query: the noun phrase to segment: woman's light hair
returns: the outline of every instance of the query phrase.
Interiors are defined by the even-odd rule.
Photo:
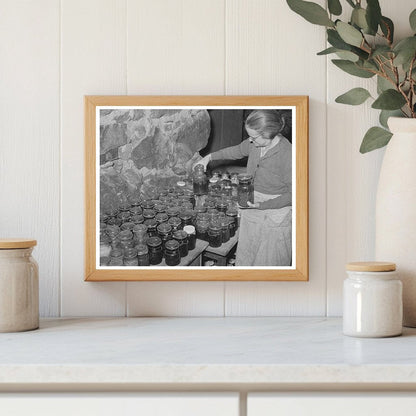
[[[245,122],[245,126],[250,129],[254,130],[260,134],[265,138],[270,140],[282,132],[285,126],[285,119],[282,111],[278,110],[255,110],[249,114]]]

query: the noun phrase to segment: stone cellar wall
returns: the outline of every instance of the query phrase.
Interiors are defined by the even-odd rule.
[[[100,119],[100,186],[101,210],[117,207],[127,199],[129,195],[140,194],[145,197],[156,186],[168,186],[178,180],[179,176],[190,172],[194,163],[200,158],[199,151],[207,145],[211,129],[211,121],[207,111],[198,109],[192,110],[159,109],[155,110],[126,109],[101,110]]]

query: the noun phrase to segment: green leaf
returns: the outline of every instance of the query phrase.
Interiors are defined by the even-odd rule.
[[[394,63],[396,66],[403,65],[404,68],[409,65],[416,53],[416,36],[411,36],[413,37],[408,37],[402,40],[394,47],[394,51],[396,55],[394,59]]]
[[[390,82],[386,79],[382,77],[378,76],[377,77],[377,90],[378,94],[381,94],[382,92],[392,88],[392,83]]]
[[[384,16],[382,16],[380,24],[380,27],[383,33],[390,43],[393,43],[394,33],[394,24],[391,19],[388,18]]]
[[[336,52],[337,56],[343,60],[351,61],[353,62],[357,62],[359,61],[359,57],[355,54],[353,52],[340,50]]]
[[[317,55],[325,55],[337,52],[339,50],[333,47],[330,47],[326,49],[317,53]]]
[[[351,17],[351,22],[355,25],[362,29],[365,32],[367,32],[369,28],[368,25],[366,18],[366,10],[360,7],[356,7],[353,11]]]
[[[319,5],[315,3],[301,0],[286,0],[288,5],[294,12],[298,14],[311,23],[318,25],[334,27],[334,24],[329,18],[327,11]]]
[[[343,41],[351,45],[358,47],[360,47],[363,41],[363,37],[360,31],[355,28],[351,25],[343,22],[339,20],[336,24],[336,29],[340,36]]]
[[[377,99],[376,99],[372,105],[372,108],[384,110],[395,110],[399,109],[405,105],[406,101],[402,94],[397,91],[393,89],[387,89],[381,93]]]
[[[382,16],[380,7],[379,2],[378,0],[367,0],[367,6],[366,19],[369,27],[370,33],[375,34],[377,33],[377,30],[380,23],[381,19]]]
[[[344,50],[349,51],[354,53],[362,59],[368,59],[368,53],[362,50],[343,41],[343,40],[335,29],[327,29],[327,37],[328,43],[334,47],[340,50]]]
[[[359,152],[363,154],[385,146],[386,146],[392,137],[392,133],[386,130],[379,127],[371,127],[366,133],[361,144]]]
[[[388,126],[387,122],[390,117],[399,117],[403,116],[402,112],[399,110],[391,110],[393,111],[386,110],[382,110],[380,113],[379,117],[379,121],[382,126],[386,128],[388,128]]]
[[[353,62],[357,62],[359,60],[359,56],[358,56],[352,52],[344,50],[340,50],[336,48],[332,47],[330,47],[316,54],[319,55],[326,55],[334,53],[336,53],[338,57],[345,60],[349,60]]]
[[[416,31],[416,9],[412,11],[409,17],[409,20],[411,28],[415,33]]]
[[[334,15],[339,16],[342,12],[342,8],[341,4],[339,0],[328,0],[328,8],[330,13]]]
[[[327,40],[329,44],[338,49],[349,50],[351,49],[350,45],[343,41],[339,34],[336,30],[332,29],[327,29]]]
[[[352,89],[346,93],[339,96],[334,100],[338,103],[339,103],[351,105],[359,105],[363,103],[371,96],[370,94],[366,89],[362,88],[354,88]]]
[[[351,62],[347,60],[332,60],[333,63],[338,67],[351,75],[363,78],[370,78],[374,76],[375,74],[368,71],[360,68],[356,63]]]

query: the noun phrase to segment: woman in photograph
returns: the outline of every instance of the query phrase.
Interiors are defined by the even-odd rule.
[[[248,157],[247,173],[253,176],[254,188],[254,203],[248,202],[249,208],[241,211],[241,217],[239,237],[236,256],[236,266],[291,266],[292,243],[292,146],[288,139],[281,134],[285,126],[286,121],[281,110],[257,110],[250,113],[245,122],[245,128],[249,137],[238,145],[225,148],[207,155],[197,163],[202,164],[206,167],[210,161],[221,160],[235,160]]]

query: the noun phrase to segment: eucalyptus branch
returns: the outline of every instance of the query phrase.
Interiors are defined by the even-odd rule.
[[[379,0],[345,0],[352,8],[350,19],[342,19],[342,0],[327,0],[326,4],[331,14],[313,0],[286,0],[290,8],[311,23],[328,27],[328,40],[332,47],[324,51],[319,55],[341,51],[352,52],[354,57],[347,53],[340,59],[333,60],[334,64],[346,73],[356,77],[369,79],[377,75],[378,96],[371,105],[374,109],[381,110],[380,122],[383,127],[371,127],[364,137],[360,151],[364,153],[384,146],[391,137],[386,123],[389,112],[402,113],[404,117],[416,118],[416,77],[411,73],[416,69],[415,39],[411,36],[393,41],[394,31],[394,24],[388,17],[384,16],[380,9]],[[353,88],[336,98],[336,102],[351,105],[361,105],[372,96],[366,88]],[[415,10],[413,10],[409,19],[411,28],[416,32]],[[334,13],[337,18],[336,26],[332,20]]]
[[[414,80],[412,74],[414,65],[416,60],[416,56],[414,56],[411,62],[408,74],[410,87],[409,92],[409,96],[411,115],[413,117],[415,117],[415,113],[413,105],[414,91]]]

